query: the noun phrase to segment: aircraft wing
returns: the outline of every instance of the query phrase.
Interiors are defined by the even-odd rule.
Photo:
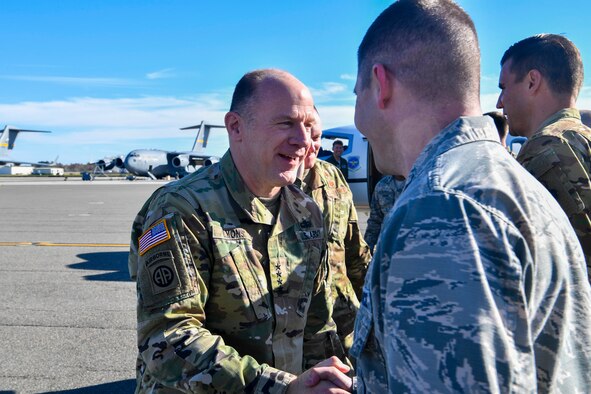
[[[40,162],[31,162],[14,160],[6,158],[0,158],[0,165],[14,165],[18,166],[23,165],[23,166],[42,167],[47,167],[51,166],[55,164],[55,162],[42,161]]]

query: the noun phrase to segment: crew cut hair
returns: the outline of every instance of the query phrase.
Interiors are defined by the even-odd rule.
[[[383,64],[402,83],[411,89],[416,97],[431,101],[437,101],[450,98],[463,100],[478,98],[480,88],[480,55],[476,31],[472,20],[462,8],[450,0],[399,0],[384,10],[372,24],[363,39],[358,50],[358,66],[362,89],[368,85],[372,66],[377,63]]]
[[[560,95],[569,95],[578,96],[583,81],[584,73],[580,52],[574,44],[564,36],[556,34],[539,34],[522,40],[509,47],[501,59],[501,68],[507,61],[511,60],[510,72],[515,74],[516,82],[522,81],[529,71],[534,69],[539,71],[544,77],[553,93]]]
[[[230,111],[235,112],[248,119],[251,119],[252,115],[251,105],[253,100],[257,93],[257,89],[262,82],[268,79],[280,79],[285,77],[289,74],[284,71],[277,69],[260,69],[248,72],[239,80],[235,87],[232,98],[230,109]]]

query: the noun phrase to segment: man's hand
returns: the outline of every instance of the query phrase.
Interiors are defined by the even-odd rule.
[[[342,394],[350,392],[352,385],[352,379],[345,374],[350,371],[350,367],[342,363],[337,357],[334,356],[317,364],[300,375],[290,383],[287,390],[287,394],[306,393],[315,393],[313,394],[327,393]]]

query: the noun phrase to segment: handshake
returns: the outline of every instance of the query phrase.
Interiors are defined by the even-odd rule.
[[[317,364],[313,367],[307,370],[291,381],[287,389],[287,394],[306,393],[320,394],[325,393],[338,394],[355,392],[355,379],[346,375],[351,369],[338,358],[334,356]]]

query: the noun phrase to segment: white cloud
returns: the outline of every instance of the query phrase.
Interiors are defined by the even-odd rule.
[[[351,74],[342,74],[341,73],[340,78],[344,80],[356,81],[356,76]]]
[[[95,86],[107,86],[112,87],[131,86],[138,85],[140,82],[129,79],[115,78],[85,77],[74,77],[52,76],[13,75],[0,75],[0,79],[11,80],[15,80],[37,82],[42,82],[59,84],[72,85]]]
[[[171,72],[175,69],[173,68],[167,68],[165,69],[152,72],[146,74],[146,78],[150,80],[160,79],[167,78],[171,78],[175,75]]]
[[[222,124],[229,100],[226,93],[211,93],[187,98],[157,97],[114,99],[82,98],[44,102],[25,102],[10,104],[0,104],[0,118],[5,123],[25,128],[52,130],[52,134],[40,136],[19,135],[18,148],[14,150],[13,157],[25,160],[42,160],[60,153],[60,160],[66,163],[92,161],[106,155],[123,154],[138,148],[155,148],[189,150],[195,136],[194,131],[182,131],[178,128],[197,124],[202,120]],[[210,143],[215,146],[215,138]]]

